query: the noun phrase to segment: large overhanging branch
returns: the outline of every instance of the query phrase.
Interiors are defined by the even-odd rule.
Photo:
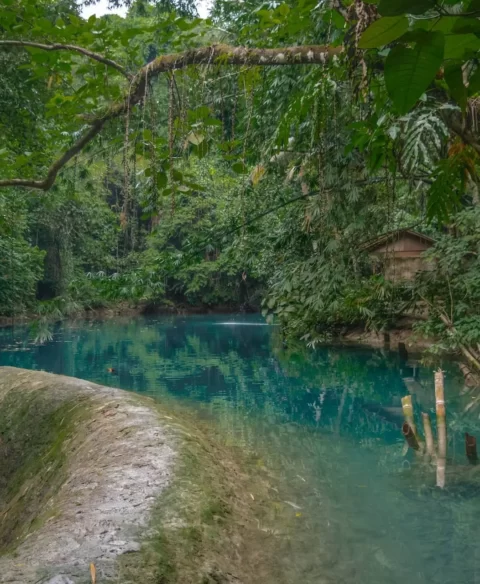
[[[47,191],[53,185],[60,170],[91,141],[98,135],[108,121],[121,116],[142,100],[145,94],[145,86],[148,80],[167,72],[184,68],[191,65],[207,65],[218,64],[241,65],[276,66],[310,64],[324,64],[332,57],[341,53],[343,47],[317,46],[304,46],[268,49],[263,49],[236,47],[220,44],[208,46],[170,55],[161,56],[139,70],[130,83],[128,92],[120,103],[113,106],[104,114],[90,123],[90,127],[68,150],[50,166],[45,179],[12,179],[0,180],[0,187],[22,187],[33,188]],[[17,43],[22,44],[23,40]]]
[[[130,78],[130,76],[124,68],[113,60],[79,46],[67,44],[60,44],[56,43],[49,45],[34,42],[19,40],[0,40],[0,47],[27,47],[34,48],[46,51],[63,51],[76,52],[113,68],[120,72],[125,77]]]

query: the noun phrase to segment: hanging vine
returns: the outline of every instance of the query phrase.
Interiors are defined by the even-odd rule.
[[[174,166],[173,162],[174,158],[173,156],[174,150],[174,77],[174,72],[168,78],[168,146],[169,168],[170,185],[172,190],[171,201],[171,210],[172,216],[175,212],[176,200],[175,192],[176,190],[176,186],[174,182]]]
[[[128,225],[128,216],[130,193],[130,169],[128,153],[129,151],[129,141],[130,119],[130,101],[128,98],[127,103],[127,108],[125,118],[125,129],[123,155],[123,202],[122,211],[120,214],[120,224],[123,230],[126,230]]]

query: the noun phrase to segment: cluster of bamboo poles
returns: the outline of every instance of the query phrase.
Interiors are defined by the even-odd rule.
[[[436,464],[436,485],[441,488],[445,488],[445,479],[447,448],[447,438],[446,415],[444,391],[444,373],[440,369],[435,372],[435,399],[437,430],[437,449],[435,446],[430,417],[428,413],[422,412],[422,419],[424,435],[424,442],[418,430],[415,421],[411,394],[402,398],[402,408],[405,421],[402,427],[402,432],[409,447],[428,461]],[[476,438],[466,433],[465,438],[466,456],[473,465],[477,462]]]

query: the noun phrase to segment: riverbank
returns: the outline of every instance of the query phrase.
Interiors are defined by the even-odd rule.
[[[101,307],[79,309],[62,316],[52,315],[51,322],[70,319],[83,319],[87,320],[98,319],[106,319],[118,316],[128,316],[132,317],[151,314],[178,316],[177,315],[250,313],[261,312],[255,307],[236,304],[202,305],[195,306],[183,303],[176,304],[172,303],[159,304],[148,302],[139,302],[134,304],[124,301]],[[12,316],[0,316],[0,327],[5,327],[31,323],[40,319],[49,320],[34,312],[23,314]]]
[[[264,573],[264,582],[281,581],[272,563],[268,563],[269,541],[257,522],[262,518],[262,501],[268,499],[268,483],[260,473],[248,474],[240,452],[223,446],[186,412],[176,413],[148,398],[73,378],[12,368],[0,368],[0,453],[4,461],[0,486],[0,581],[13,584],[54,583],[82,584],[89,581],[89,569],[92,562],[102,582],[182,584],[233,582],[254,583],[258,573]]]

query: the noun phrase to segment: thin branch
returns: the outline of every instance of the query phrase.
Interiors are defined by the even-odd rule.
[[[94,138],[99,134],[108,118],[104,118],[93,123],[90,129],[69,149],[56,161],[52,164],[48,171],[47,176],[43,179],[36,180],[32,179],[9,179],[0,181],[0,188],[5,187],[21,187],[34,188],[46,191],[54,184],[58,172]]]
[[[132,79],[129,91],[121,102],[113,106],[103,115],[90,123],[90,129],[68,150],[56,161],[51,166],[45,179],[14,179],[0,180],[0,188],[13,186],[35,188],[46,191],[54,184],[57,174],[65,164],[99,134],[106,122],[121,116],[143,100],[146,82],[160,74],[194,65],[213,63],[236,65],[251,65],[266,66],[312,64],[325,64],[329,58],[342,53],[343,49],[339,47],[321,46],[304,46],[270,49],[257,49],[217,44],[170,55],[160,56],[146,66],[141,68]],[[21,45],[24,41],[16,41]]]
[[[118,63],[106,57],[79,46],[66,44],[57,44],[57,43],[49,45],[34,42],[19,40],[0,40],[0,47],[4,46],[7,47],[29,47],[47,51],[71,51],[79,53],[90,58],[113,68],[120,72],[124,76],[129,79],[131,78],[128,72]]]

